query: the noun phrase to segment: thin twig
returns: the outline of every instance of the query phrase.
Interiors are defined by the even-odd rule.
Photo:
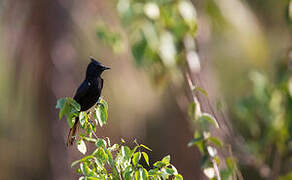
[[[123,180],[123,178],[121,174],[122,172],[120,174],[116,166],[114,166],[114,167],[119,175],[119,179],[122,180]]]
[[[90,126],[90,129],[95,138],[98,139],[98,137],[92,129]],[[91,120],[87,121],[89,122],[92,127],[93,127],[92,121]]]
[[[195,87],[195,85],[193,84],[191,79],[189,73],[185,73],[185,76],[188,83],[189,87],[190,88],[192,97],[194,102],[197,103],[198,101],[197,97],[194,95],[193,91]],[[217,180],[221,180],[219,169],[218,167],[215,159],[212,159],[212,162],[215,173]]]
[[[91,131],[96,139],[98,139],[98,138],[94,131],[93,131],[90,127]]]
[[[193,90],[195,89],[195,85],[193,84],[191,79],[189,73],[185,73],[185,76],[187,80],[189,86],[189,90],[190,89],[193,100],[197,105],[198,102],[198,98],[194,95]]]
[[[212,160],[213,167],[215,171],[215,173],[217,180],[221,180],[219,169],[217,165],[216,161],[213,157]]]
[[[234,177],[235,175],[234,179],[244,180],[243,176],[237,166],[236,164],[235,171],[235,173]],[[229,155],[230,157],[234,157],[232,152],[232,148],[231,145],[228,145],[228,149]]]

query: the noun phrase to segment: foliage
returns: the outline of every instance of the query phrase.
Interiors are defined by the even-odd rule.
[[[97,28],[97,36],[104,44],[109,45],[110,45],[111,48],[112,46],[112,50],[117,53],[124,51],[124,44],[122,40],[122,35],[121,37],[120,33],[110,30],[110,28],[105,24],[101,22],[99,22]]]
[[[273,80],[266,74],[255,71],[251,72],[249,75],[252,85],[252,89],[245,97],[238,100],[232,111],[234,112],[233,117],[236,120],[234,125],[241,134],[246,140],[249,150],[258,160],[262,162],[262,167],[265,166],[268,170],[265,176],[258,171],[258,175],[264,178],[272,176],[271,172],[276,173],[276,177],[292,172],[291,165],[290,154],[292,153],[291,138],[292,122],[291,120],[292,114],[291,110],[292,106],[292,88],[291,69],[289,69],[286,63],[280,62],[275,65],[276,69],[278,69]],[[254,164],[247,164],[248,168],[254,169]],[[278,172],[277,168],[281,169],[281,167],[289,167]]]
[[[137,66],[142,67],[147,70],[154,81],[156,85],[162,84],[168,80],[171,82],[177,78],[182,77],[179,71],[185,64],[187,58],[197,66],[200,64],[195,48],[194,38],[196,34],[197,28],[196,10],[195,9],[190,1],[182,0],[161,0],[157,1],[133,0],[119,0],[117,4],[117,8],[121,18],[124,27],[127,32],[127,37],[129,42],[130,48]]]
[[[218,154],[217,149],[223,149],[224,145],[221,139],[217,137],[211,135],[211,128],[216,127],[214,128],[219,128],[218,122],[217,122],[216,118],[211,115],[207,113],[201,112],[200,104],[198,100],[194,97],[194,102],[190,104],[189,109],[189,116],[193,121],[197,127],[194,136],[194,138],[188,143],[188,147],[195,146],[201,151],[202,157],[200,165],[203,171],[208,178],[212,179],[216,177],[216,179],[236,179],[238,169],[236,161],[233,157],[228,157],[220,158]],[[225,162],[227,168],[219,170],[220,160]]]
[[[119,0],[117,6],[123,24],[127,31],[129,41],[133,56],[137,65],[148,70],[157,84],[164,80],[169,80],[169,82],[177,82],[177,77],[181,77],[186,74],[182,67],[187,65],[190,70],[195,73],[200,70],[200,62],[196,50],[196,44],[194,40],[197,29],[197,23],[196,10],[190,1],[186,0],[164,0],[158,1],[124,0]],[[201,168],[210,179],[215,178],[220,179],[222,176],[219,171],[219,157],[217,154],[217,148],[223,147],[222,141],[218,138],[211,135],[211,126],[219,127],[217,121],[211,114],[201,112],[199,102],[193,93],[194,101],[190,104],[189,113],[190,118],[196,126],[196,131],[193,138],[187,146],[197,146],[202,154]],[[226,164],[230,164],[227,169],[222,170],[226,178],[233,177],[237,169],[234,158],[231,157],[224,160]],[[207,92],[202,88],[193,85],[189,79],[189,86],[192,92],[197,91],[207,96]]]
[[[197,29],[197,23],[196,10],[190,1],[186,0],[156,0],[152,1],[138,0],[117,0],[117,8],[126,31],[131,51],[137,66],[142,67],[147,70],[156,84],[161,84],[161,82],[183,82],[178,80],[185,72],[180,70],[187,64],[192,73],[200,71],[200,62],[196,50],[196,44],[194,40]],[[223,147],[223,143],[219,138],[212,136],[210,130],[212,126],[219,128],[217,121],[211,114],[204,113],[200,111],[200,104],[194,95],[194,102],[190,103],[189,115],[197,127],[193,140],[191,140],[188,146],[196,145],[200,150],[203,156],[201,166],[206,175],[211,179],[216,177],[219,179],[225,177],[235,176],[235,172],[238,170],[234,158],[231,157],[224,159],[223,163],[226,163],[228,168],[222,170],[220,175],[218,167],[220,161],[217,153],[217,148]],[[111,46],[114,50],[122,44],[120,36],[109,29],[106,25],[98,26],[98,36],[102,41]],[[190,87],[191,91],[197,91],[207,96],[207,92],[198,86],[194,87],[191,83]]]
[[[189,69],[193,72],[197,72],[200,68],[200,64],[196,49],[196,44],[194,41],[196,34],[197,26],[196,11],[190,1],[186,0],[154,0],[150,1],[142,0],[118,0],[117,7],[119,13],[123,24],[127,32],[129,43],[135,62],[138,66],[148,70],[150,75],[156,84],[161,84],[161,82],[177,82],[176,78],[186,74],[184,66],[187,64]],[[250,94],[245,98],[241,99],[236,105],[231,107],[233,114],[234,121],[232,122],[247,142],[248,150],[255,156],[257,161],[264,162],[258,167],[257,163],[253,163],[253,169],[258,168],[258,174],[262,174],[263,171],[267,166],[270,173],[276,168],[283,165],[287,165],[291,166],[289,155],[291,152],[291,146],[289,133],[292,129],[290,124],[291,114],[289,110],[291,105],[292,80],[285,75],[285,78],[277,82],[271,82],[266,75],[256,72],[251,72],[250,77],[253,82],[254,87],[252,91],[245,91]],[[226,145],[218,137],[214,137],[211,133],[212,127],[219,128],[216,118],[209,114],[201,112],[200,104],[193,92],[193,97],[194,101],[189,105],[189,116],[196,126],[196,131],[193,139],[189,142],[188,146],[197,146],[203,156],[201,163],[204,172],[210,178],[214,178],[216,166],[221,163],[220,177],[216,178],[228,179],[236,177],[238,174],[237,160],[230,154],[231,157],[223,157],[219,160],[217,149],[226,148]],[[260,48],[265,46],[262,41],[260,32],[253,27],[256,23],[234,23],[241,13],[234,16],[230,16],[221,5],[227,2],[209,0],[206,4],[206,9],[211,18],[212,25],[216,26],[218,30],[223,31],[229,24],[233,24],[242,35],[242,41],[246,49],[244,54],[248,54],[252,61],[262,59],[266,56],[265,50]],[[207,96],[207,92],[203,89],[191,83],[189,87],[193,91],[198,91]],[[291,175],[289,168],[279,174],[287,174],[280,179],[289,179]],[[291,20],[292,4],[290,0],[288,11],[288,15]],[[247,21],[253,22],[250,15]],[[224,163],[226,168],[222,168],[222,163]],[[246,40],[253,43],[249,45]]]
[[[65,114],[69,126],[72,127],[75,121],[75,118],[79,116],[80,123],[81,127],[84,131],[80,133],[76,144],[77,148],[84,156],[80,159],[73,162],[71,166],[74,167],[78,166],[77,173],[81,174],[80,180],[126,180],[164,180],[172,178],[176,180],[181,180],[184,178],[178,172],[176,168],[170,163],[170,155],[166,156],[160,161],[155,162],[154,164],[150,166],[147,151],[153,151],[143,144],[139,144],[134,140],[135,147],[131,148],[126,145],[123,139],[120,144],[112,144],[112,146],[109,138],[99,138],[95,135],[97,124],[101,127],[107,123],[107,116],[108,105],[104,99],[100,98],[98,103],[88,112],[80,112],[80,106],[73,98],[66,97],[58,100],[56,107],[60,109],[59,118],[60,120]],[[87,143],[95,144],[95,150],[92,152],[87,152]],[[146,162],[148,166],[144,167],[141,162],[142,158]]]

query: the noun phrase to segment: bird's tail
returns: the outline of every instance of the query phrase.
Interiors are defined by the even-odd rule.
[[[74,141],[76,137],[75,136],[78,130],[79,122],[79,117],[76,117],[75,122],[72,128],[71,127],[67,138],[67,146],[72,145],[73,145]]]

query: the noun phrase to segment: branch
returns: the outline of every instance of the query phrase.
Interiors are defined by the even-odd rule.
[[[185,76],[189,86],[190,91],[191,89],[191,94],[194,102],[197,104],[198,100],[196,96],[194,95],[193,91],[195,87],[195,85],[193,84],[191,79],[189,73],[185,73],[187,74]],[[214,158],[212,158],[212,162],[215,173],[217,180],[221,180],[219,169],[216,162]]]
[[[221,180],[219,169],[216,162],[214,158],[212,158],[212,161],[213,167],[215,171],[215,173],[217,180]]]

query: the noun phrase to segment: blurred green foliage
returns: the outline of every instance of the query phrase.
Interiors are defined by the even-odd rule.
[[[194,137],[188,144],[189,147],[196,146],[202,154],[202,158],[200,164],[201,167],[206,176],[210,179],[236,179],[238,174],[239,170],[236,163],[237,163],[234,157],[223,156],[219,156],[217,150],[218,149],[226,148],[221,139],[217,137],[211,135],[211,129],[214,127],[219,128],[218,122],[217,122],[216,118],[211,115],[207,113],[201,112],[200,102],[195,98],[194,102],[190,104],[189,111],[189,116],[193,122],[196,126],[196,130],[194,134]],[[226,168],[218,168],[220,164],[226,164]]]
[[[111,47],[112,47],[112,49],[115,53],[119,53],[123,51],[125,47],[124,42],[120,33],[118,32],[113,31],[105,24],[101,22],[99,22],[97,26],[97,36],[99,39],[103,41],[103,43]]]
[[[176,85],[176,80],[183,76],[187,73],[183,67],[188,67],[192,73],[197,73],[200,69],[200,61],[196,51],[196,47],[195,38],[197,30],[197,16],[196,11],[192,3],[187,0],[159,0],[155,1],[127,0],[119,0],[117,6],[123,24],[127,32],[130,47],[135,61],[137,65],[147,70],[157,86],[161,81],[170,82]],[[194,102],[190,104],[189,113],[190,118],[196,126],[196,131],[193,139],[187,146],[197,146],[203,156],[201,162],[201,167],[206,176],[211,179],[217,178],[218,180],[225,173],[226,180],[227,179],[236,175],[236,162],[232,160],[233,166],[229,166],[230,168],[219,170],[220,159],[217,153],[217,148],[223,147],[222,141],[217,137],[211,136],[211,128],[214,126],[219,128],[217,121],[211,114],[201,112],[200,103],[195,98]],[[190,90],[196,92],[198,91],[207,96],[207,92],[203,89],[190,83]],[[228,161],[222,158],[222,164],[226,162],[231,162],[232,157]]]
[[[156,84],[161,84],[161,82],[175,78],[171,75],[175,74],[178,78],[180,74],[176,72],[182,64],[184,66],[187,53],[191,51],[195,53],[195,47],[188,47],[186,50],[185,43],[186,40],[192,41],[190,43],[194,46],[194,39],[197,29],[197,22],[195,9],[190,1],[172,0],[142,1],[119,0],[117,4],[117,8],[121,18],[122,23],[126,30],[129,43],[136,65],[147,70]]]
[[[220,139],[211,135],[211,127],[218,127],[217,120],[210,114],[201,112],[200,103],[195,99],[189,108],[189,115],[196,126],[197,130],[188,145],[198,147],[203,156],[201,166],[206,175],[211,179],[215,178],[216,168],[221,162],[220,171],[221,179],[235,179],[239,174],[239,168],[243,168],[245,174],[253,174],[252,171],[256,171],[256,176],[247,177],[248,179],[256,177],[278,177],[291,171],[287,167],[291,166],[290,147],[291,116],[289,111],[291,104],[292,81],[287,74],[289,74],[282,64],[282,69],[278,71],[277,78],[273,81],[263,73],[255,71],[248,74],[254,88],[249,92],[249,86],[244,94],[250,94],[237,102],[235,106],[231,106],[232,124],[246,140],[248,149],[262,164],[264,168],[246,170],[246,164],[237,164],[236,158],[231,155],[220,160],[217,152],[217,148],[227,147]],[[196,44],[194,40],[197,30],[197,22],[196,11],[191,2],[186,0],[155,0],[151,1],[135,0],[118,0],[117,8],[126,31],[130,48],[137,66],[146,69],[156,84],[163,82],[176,82],[177,77],[182,77],[186,70],[181,67],[188,66],[191,72],[198,72],[200,64],[196,49]],[[209,17],[213,29],[217,34],[224,33],[224,38],[233,42],[227,46],[222,46],[231,56],[230,48],[238,47],[238,52],[235,51],[235,55],[242,55],[252,64],[262,67],[268,58],[268,50],[265,38],[254,16],[244,4],[238,1],[221,1],[207,0],[205,4],[205,10]],[[207,96],[206,91],[199,87],[190,87],[192,91],[198,91]],[[259,10],[263,12],[269,10],[268,7],[278,3],[269,0],[265,10]],[[288,14],[291,18],[291,1],[288,8]],[[250,3],[258,5],[263,3],[259,0]],[[225,72],[226,64],[222,64],[221,70]],[[249,71],[239,65],[239,69],[245,72]],[[239,18],[246,23],[239,23]],[[289,177],[289,174],[281,178]],[[241,13],[236,13],[237,9]],[[279,173],[276,168],[280,168]],[[235,65],[230,63],[231,67]],[[232,89],[228,86],[224,87]]]
[[[233,124],[246,141],[250,152],[261,161],[269,168],[268,174],[273,173],[277,173],[276,176],[277,177],[292,171],[291,166],[291,158],[290,158],[292,151],[291,137],[292,125],[292,86],[291,69],[289,69],[288,64],[281,61],[275,65],[276,72],[273,78],[263,73],[256,71],[250,72],[249,75],[252,85],[252,89],[247,96],[238,100],[236,105],[232,111],[235,120]],[[279,172],[275,172],[277,168],[279,168]],[[264,176],[257,172],[259,176]]]

